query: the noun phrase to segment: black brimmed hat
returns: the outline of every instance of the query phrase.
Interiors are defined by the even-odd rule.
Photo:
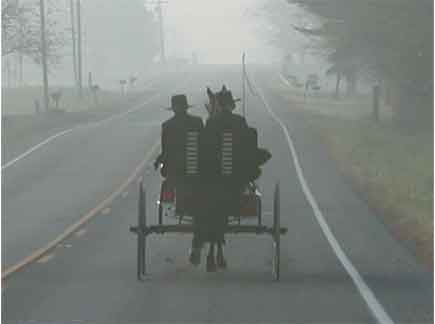
[[[170,110],[175,110],[179,109],[186,110],[192,106],[188,104],[187,98],[186,95],[182,94],[177,94],[179,95],[173,95],[171,98],[171,107],[167,108]]]

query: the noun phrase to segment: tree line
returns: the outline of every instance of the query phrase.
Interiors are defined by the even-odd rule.
[[[315,41],[311,43],[312,47],[331,64],[325,73],[336,75],[338,84],[343,77],[349,86],[347,91],[350,96],[355,90],[357,80],[363,76],[368,77],[381,85],[387,102],[393,106],[395,123],[402,127],[419,127],[429,123],[431,127],[433,122],[433,0],[287,0],[288,4],[296,5],[316,17],[316,22],[308,25],[301,25],[289,18],[287,23],[291,28]]]
[[[2,57],[13,55],[18,55],[29,59],[37,64],[41,64],[41,50],[42,46],[41,41],[40,14],[38,1],[34,0],[30,1],[8,0],[2,0]],[[47,58],[51,66],[59,63],[61,59],[61,50],[67,45],[65,29],[61,27],[60,22],[56,17],[61,10],[56,6],[54,1],[49,1],[46,10],[46,42]]]
[[[125,3],[116,2],[110,3],[102,0],[82,1],[81,6],[77,0],[2,0],[2,60],[8,76],[8,65],[13,65],[12,76],[21,81],[16,83],[22,85],[22,69],[23,62],[33,64],[42,65],[41,9],[44,2],[45,34],[45,53],[49,73],[64,73],[70,69],[63,69],[61,64],[65,57],[71,57],[73,66],[70,71],[75,75],[71,79],[76,86],[79,67],[77,66],[79,52],[87,53],[86,75],[91,72],[97,79],[110,64],[113,73],[130,73],[129,69],[139,71],[150,62],[159,49],[157,41],[158,30],[156,17],[150,10],[145,8],[142,0],[130,0]],[[79,30],[79,7],[83,8],[81,18],[83,27]],[[83,36],[85,40],[83,44],[84,49],[79,50],[79,36]]]

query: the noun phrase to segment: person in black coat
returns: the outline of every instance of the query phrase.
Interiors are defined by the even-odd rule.
[[[161,145],[162,151],[155,161],[153,166],[157,169],[162,163],[161,173],[167,180],[167,184],[176,189],[177,198],[176,209],[177,214],[194,213],[191,199],[195,194],[199,179],[199,166],[197,171],[197,175],[192,175],[187,172],[191,166],[188,165],[186,148],[188,139],[188,132],[193,131],[197,133],[198,148],[199,150],[199,135],[203,128],[203,123],[201,118],[187,113],[189,106],[185,95],[174,95],[171,99],[171,109],[174,113],[174,116],[162,124]]]
[[[174,116],[166,121],[162,124],[161,141],[161,147],[162,151],[155,161],[153,166],[157,169],[160,164],[163,164],[162,171],[162,175],[175,183],[179,179],[183,180],[185,176],[185,155],[186,135],[188,131],[196,131],[200,133],[203,128],[202,118],[188,114],[187,109],[192,106],[188,104],[186,96],[183,94],[172,96],[170,109],[174,112]]]

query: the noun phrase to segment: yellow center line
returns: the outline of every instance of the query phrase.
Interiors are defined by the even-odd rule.
[[[141,171],[146,165],[154,153],[159,148],[160,140],[158,139],[144,158],[130,175],[122,184],[95,207],[82,217],[75,223],[66,228],[63,233],[62,233],[43,247],[38,249],[17,263],[2,270],[2,281],[31,263],[38,259],[49,251],[54,248],[75,232],[91,219],[97,215],[130,185],[138,176]]]
[[[37,260],[37,263],[46,263],[53,258],[54,258],[55,254],[53,252],[52,254],[48,254],[44,256]]]
[[[87,231],[87,230],[83,228],[81,229],[75,233],[76,237],[80,237],[84,235]]]
[[[82,217],[75,223],[66,228],[64,232],[43,247],[38,249],[17,263],[5,269],[2,269],[2,282],[10,276],[36,260],[57,246],[91,219],[96,216],[99,212],[109,204],[134,181],[138,179],[137,184],[143,181],[143,176],[138,174],[144,169],[151,158],[160,145],[160,139],[157,139],[150,150],[129,177],[113,192],[95,207]],[[124,114],[139,110],[142,105],[128,111],[118,116],[123,116]],[[110,120],[111,117],[103,121]]]

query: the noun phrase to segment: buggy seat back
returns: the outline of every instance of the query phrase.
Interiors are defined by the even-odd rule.
[[[243,136],[239,130],[231,129],[225,129],[220,132],[219,141],[220,141],[219,164],[219,176],[225,183],[241,184],[244,182],[245,166]]]
[[[184,151],[184,176],[188,178],[195,177],[199,176],[199,140],[200,132],[196,130],[188,130],[186,133]]]

